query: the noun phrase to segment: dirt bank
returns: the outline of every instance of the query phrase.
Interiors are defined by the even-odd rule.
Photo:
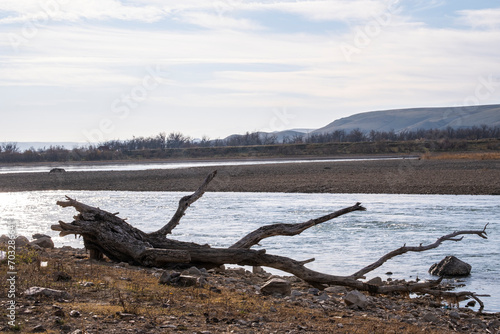
[[[85,172],[0,174],[0,192],[44,190],[119,190],[142,191],[191,191],[196,188],[208,173],[215,169],[220,173],[208,189],[212,191],[283,192],[326,193],[391,193],[414,194],[500,194],[500,160],[431,160],[403,159],[401,160],[377,160],[359,161],[286,163],[262,165],[204,167],[162,170],[124,171],[91,171]]]

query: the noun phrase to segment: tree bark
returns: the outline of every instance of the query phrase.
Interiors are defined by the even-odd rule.
[[[228,264],[272,267],[292,274],[316,287],[324,287],[328,285],[339,285],[379,294],[420,292],[448,298],[459,298],[469,297],[480,301],[473,292],[438,292],[432,289],[441,283],[441,279],[421,283],[409,282],[402,284],[375,286],[360,281],[364,276],[394,257],[409,252],[420,252],[435,248],[445,241],[461,241],[464,235],[472,234],[487,239],[486,227],[482,230],[459,231],[441,237],[431,245],[412,247],[406,245],[386,254],[377,261],[349,276],[337,276],[319,272],[306,268],[305,264],[315,260],[313,259],[299,261],[286,257],[267,254],[265,250],[249,249],[265,238],[279,235],[286,236],[297,235],[309,228],[321,224],[348,213],[367,210],[359,203],[342,209],[321,217],[297,224],[275,224],[262,227],[250,233],[228,248],[212,248],[208,245],[173,240],[166,237],[179,223],[189,206],[203,195],[216,175],[216,171],[210,173],[202,184],[193,194],[181,198],[176,212],[167,224],[156,232],[147,233],[135,228],[119,217],[117,213],[112,213],[79,202],[66,196],[66,201],[57,201],[58,206],[75,208],[79,213],[70,224],[59,221],[59,225],[53,225],[52,229],[60,232],[61,236],[72,234],[83,236],[85,247],[90,250],[92,259],[100,259],[103,254],[113,261],[122,262],[145,266],[168,267],[177,264],[204,266],[208,268]]]

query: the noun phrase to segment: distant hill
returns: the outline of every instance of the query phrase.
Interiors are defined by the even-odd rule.
[[[337,130],[352,131],[350,130],[358,129],[366,133],[372,130],[379,131],[389,131],[393,130],[397,133],[405,130],[430,129],[446,129],[447,127],[458,128],[468,128],[475,126],[487,125],[491,127],[500,126],[500,105],[482,105],[484,106],[466,107],[424,108],[400,109],[366,112],[339,119],[319,129],[313,131],[313,134],[333,132]]]

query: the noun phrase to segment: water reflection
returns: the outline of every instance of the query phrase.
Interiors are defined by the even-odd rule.
[[[389,252],[406,244],[415,245],[432,243],[439,237],[457,230],[472,229],[481,229],[489,222],[488,230],[489,240],[484,240],[475,236],[466,236],[462,242],[448,242],[436,249],[423,253],[414,253],[396,257],[369,275],[385,277],[385,272],[394,272],[393,278],[429,278],[427,271],[432,264],[439,261],[447,255],[454,255],[472,265],[472,275],[466,279],[466,289],[493,296],[484,300],[488,311],[500,311],[500,264],[497,260],[500,255],[500,236],[497,222],[500,215],[500,205],[496,196],[440,195],[340,194],[229,193],[213,193],[209,192],[190,208],[171,238],[222,247],[230,246],[247,233],[263,225],[279,222],[292,223],[302,222],[354,204],[359,201],[368,209],[364,212],[355,212],[307,230],[297,237],[275,237],[263,240],[258,248],[265,248],[269,254],[279,254],[301,260],[313,257],[317,260],[307,265],[311,269],[341,275],[351,274]],[[50,226],[60,220],[71,222],[75,212],[72,208],[64,209],[56,205],[56,201],[63,200],[65,195],[112,212],[120,212],[120,217],[127,217],[130,224],[147,232],[156,230],[165,224],[175,211],[179,198],[187,194],[183,192],[63,191],[39,191],[35,192],[0,193],[0,234],[6,234],[9,224],[16,224],[18,233],[30,237],[35,233],[50,234],[57,246],[69,245],[83,248],[82,240],[70,237],[59,237],[56,231],[50,231]]]

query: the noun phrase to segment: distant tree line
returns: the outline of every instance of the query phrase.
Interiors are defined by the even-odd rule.
[[[68,149],[62,146],[53,146],[36,149],[32,147],[24,151],[20,150],[16,143],[6,143],[0,144],[0,162],[8,163],[13,162],[56,162],[142,159],[180,157],[175,152],[181,150],[184,157],[207,157],[219,154],[230,156],[244,155],[251,151],[237,148],[267,146],[278,146],[282,147],[268,150],[268,154],[305,154],[312,144],[343,143],[354,143],[348,151],[337,151],[333,150],[315,151],[310,154],[357,153],[385,153],[399,151],[394,148],[394,143],[400,143],[399,153],[419,149],[451,150],[456,149],[467,149],[467,142],[485,139],[500,139],[500,127],[490,127],[485,125],[457,129],[449,127],[445,129],[421,129],[398,132],[392,131],[372,131],[365,133],[358,129],[350,131],[338,130],[329,133],[286,136],[279,138],[273,134],[254,132],[248,132],[242,135],[234,135],[224,139],[211,139],[207,137],[197,140],[178,132],[173,132],[169,134],[161,133],[152,137],[136,137],[126,140],[111,140],[100,143]],[[254,149],[250,152],[261,153],[265,150]],[[498,149],[498,144],[487,148]],[[212,150],[217,148],[226,148],[216,151]],[[357,145],[363,142],[367,145]]]

